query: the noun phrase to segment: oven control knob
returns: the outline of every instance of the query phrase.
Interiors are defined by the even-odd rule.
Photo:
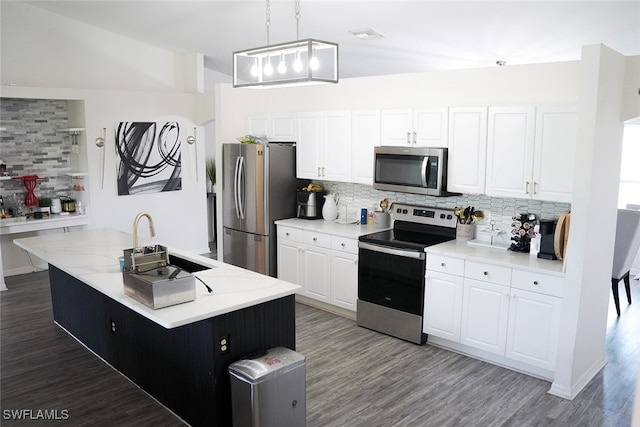
[[[407,209],[403,209],[402,212],[403,214],[407,214],[408,212],[408,210]]]
[[[397,214],[401,213],[402,210],[399,208],[398,207],[396,213],[399,213]]]
[[[454,217],[450,214],[448,214],[447,217],[448,220],[450,220]]]
[[[446,215],[442,213],[441,215],[440,213],[440,218],[443,219],[445,219]]]

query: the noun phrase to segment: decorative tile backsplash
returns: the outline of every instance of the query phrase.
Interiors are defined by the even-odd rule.
[[[339,207],[343,209],[347,206],[350,211],[362,208],[373,209],[378,206],[379,202],[385,198],[392,202],[396,202],[441,208],[448,208],[474,206],[476,210],[480,210],[485,214],[485,218],[478,225],[488,225],[491,220],[495,220],[495,227],[505,230],[511,230],[512,216],[518,213],[534,213],[540,219],[556,219],[564,212],[570,210],[570,204],[521,199],[491,197],[482,195],[464,194],[460,196],[440,197],[375,190],[371,186],[358,184],[330,182],[322,182],[326,192],[339,194]]]
[[[68,174],[70,170],[71,141],[69,131],[67,102],[63,100],[0,98],[0,105],[0,139],[0,159],[6,164],[8,175],[13,176],[31,175],[35,174],[44,179],[39,181],[35,190],[36,196],[52,197],[71,193],[72,179]],[[0,193],[3,197],[5,205],[11,206],[15,196],[16,200],[24,200],[26,191],[21,181],[13,180],[1,180],[0,185]]]

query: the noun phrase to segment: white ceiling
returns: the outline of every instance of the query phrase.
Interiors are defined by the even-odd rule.
[[[469,1],[377,1],[301,0],[300,39],[313,38],[339,43],[340,78],[415,72],[495,66],[497,60],[505,60],[507,65],[574,60],[580,59],[582,45],[601,43],[625,55],[640,55],[640,1],[526,1],[522,0],[488,1],[477,0]],[[184,1],[127,0],[97,1],[91,0],[75,1],[41,0],[28,3],[100,28],[176,52],[198,52],[204,54],[206,67],[230,75],[232,52],[266,45],[266,1],[218,0]],[[296,40],[294,0],[272,0],[270,44]],[[386,38],[364,41],[356,38],[348,31],[369,27],[384,34]]]

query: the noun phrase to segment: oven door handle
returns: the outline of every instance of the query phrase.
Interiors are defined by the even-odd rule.
[[[423,260],[426,258],[426,254],[424,252],[410,251],[384,246],[381,246],[364,242],[359,242],[359,248],[387,254],[410,258]]]

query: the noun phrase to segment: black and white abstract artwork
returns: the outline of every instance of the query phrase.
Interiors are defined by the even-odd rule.
[[[119,122],[116,126],[116,152],[118,157],[117,174],[117,183],[118,195],[127,195],[152,193],[181,190],[182,185],[181,170],[181,157],[180,128],[178,122]]]

